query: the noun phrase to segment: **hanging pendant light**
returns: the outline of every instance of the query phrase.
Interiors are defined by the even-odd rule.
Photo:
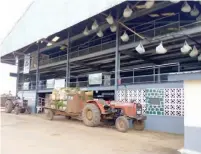
[[[198,51],[195,45],[194,44],[193,50],[190,52],[189,56],[192,57],[196,57],[198,55]]]
[[[181,9],[182,12],[189,13],[191,11],[191,7],[190,6],[187,2],[188,1],[185,1]]]
[[[97,36],[99,37],[103,37],[103,33],[101,29],[97,32]]]
[[[199,15],[199,11],[196,7],[196,5],[194,5],[194,6],[190,13],[192,17],[193,16],[198,16]]]
[[[183,54],[188,54],[190,51],[191,49],[192,51],[192,47],[188,45],[190,44],[187,43],[187,41],[185,41],[183,47],[180,49]]]
[[[111,33],[112,32],[116,32],[117,28],[118,27],[114,24],[110,26]]]
[[[201,61],[201,53],[198,57],[198,61]]]
[[[92,25],[91,29],[93,30],[97,30],[97,29],[99,26],[97,22],[97,20],[95,20]]]
[[[114,20],[111,14],[111,12],[108,17],[107,16],[106,20],[108,23],[108,24],[112,25],[114,22]]]
[[[170,0],[170,2],[175,3],[177,3],[181,1],[182,0]]]
[[[86,27],[83,32],[83,33],[85,36],[89,35],[89,31],[87,25]]]
[[[141,54],[145,53],[145,50],[141,42],[140,43],[136,48],[135,48],[138,53]]]
[[[128,4],[127,7],[124,9],[123,16],[126,18],[130,17],[133,11],[132,10],[129,6]]]
[[[155,0],[147,0],[145,4],[145,8],[148,9],[150,9],[152,6],[153,8],[153,6],[155,2]]]
[[[159,54],[165,54],[167,51],[167,49],[163,47],[163,45],[162,40],[161,42],[156,48],[156,53]]]
[[[129,39],[129,37],[127,33],[126,32],[125,30],[122,36],[121,35],[121,39],[123,42],[127,42]]]

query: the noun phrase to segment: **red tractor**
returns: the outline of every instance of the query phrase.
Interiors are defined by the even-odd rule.
[[[75,93],[68,93],[68,96],[66,100],[58,101],[55,105],[55,101],[52,101],[45,107],[46,111],[46,115],[47,119],[52,120],[55,115],[61,115],[65,116],[70,119],[71,117],[80,116],[83,122],[86,126],[95,127],[100,125],[102,121],[109,120],[114,120],[115,122],[115,126],[119,132],[126,132],[129,128],[129,120],[133,120],[134,122],[134,128],[137,130],[143,130],[144,128],[144,120],[146,120],[146,116],[142,114],[142,107],[140,103],[130,102],[132,103],[123,103],[112,101],[110,103],[106,103],[106,101],[102,100],[97,100],[89,99],[87,93],[82,92],[81,94]]]

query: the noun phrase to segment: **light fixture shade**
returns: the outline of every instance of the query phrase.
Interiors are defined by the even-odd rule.
[[[199,53],[195,45],[194,45],[193,49],[190,53],[189,56],[192,57],[196,57]]]
[[[201,53],[198,57],[198,61],[201,61]]]
[[[89,31],[87,25],[83,32],[84,35],[89,35]]]
[[[123,16],[126,18],[130,17],[133,11],[132,10],[129,6],[128,4],[127,7],[124,9]]]
[[[163,43],[161,42],[156,48],[156,53],[159,54],[165,54],[167,51],[167,49],[163,47]]]
[[[181,9],[182,12],[189,13],[191,11],[191,7],[190,6],[187,2],[188,1],[185,1]]]
[[[126,32],[125,30],[124,33],[121,37],[121,39],[123,42],[127,42],[129,39],[129,37],[127,33]]]
[[[145,4],[145,8],[148,9],[150,9],[152,6],[153,8],[153,6],[155,2],[155,0],[147,0]]]
[[[180,49],[183,54],[187,54],[191,51],[189,50],[192,50],[192,47],[188,45],[187,41],[185,41],[183,47]]]
[[[108,23],[108,24],[112,25],[114,22],[114,20],[111,14],[109,14],[109,15],[106,19],[106,20]]]
[[[116,32],[117,28],[118,27],[114,24],[110,26],[111,33],[112,32]]]
[[[141,54],[145,53],[145,50],[141,42],[140,43],[136,48],[135,48],[138,53]]]
[[[199,15],[199,11],[196,7],[196,5],[194,5],[194,6],[190,13],[192,17],[193,16],[198,16]]]
[[[93,30],[97,30],[97,29],[99,26],[97,22],[97,20],[95,20],[92,25],[91,29]]]
[[[103,37],[103,33],[101,29],[97,32],[97,36],[99,37]]]
[[[177,3],[181,1],[182,0],[170,0],[170,2],[175,3]]]

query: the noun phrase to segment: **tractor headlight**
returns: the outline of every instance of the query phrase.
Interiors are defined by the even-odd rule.
[[[141,115],[142,113],[142,107],[140,103],[139,102],[136,106],[136,109],[137,115]]]

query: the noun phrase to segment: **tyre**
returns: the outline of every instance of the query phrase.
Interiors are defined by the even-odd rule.
[[[137,119],[134,123],[134,129],[137,130],[141,131],[144,130],[145,126],[145,125],[144,121],[137,121]]]
[[[14,109],[14,112],[17,116],[20,112],[20,109],[17,105]]]
[[[83,123],[87,126],[94,127],[100,125],[101,115],[101,113],[98,107],[94,104],[87,104],[84,108],[82,112],[82,117]]]
[[[23,109],[20,109],[20,113],[25,113],[26,109],[25,108],[21,108]]]
[[[13,109],[14,104],[13,103],[11,100],[7,100],[5,103],[5,112],[7,113],[11,113]]]
[[[129,124],[128,119],[124,116],[120,116],[116,119],[115,124],[115,126],[118,131],[123,132],[127,132],[129,128]]]
[[[53,111],[49,109],[50,110],[47,110],[46,114],[46,118],[49,120],[53,120],[54,115]]]
[[[26,113],[29,114],[31,114],[31,107],[28,106],[26,109]]]

